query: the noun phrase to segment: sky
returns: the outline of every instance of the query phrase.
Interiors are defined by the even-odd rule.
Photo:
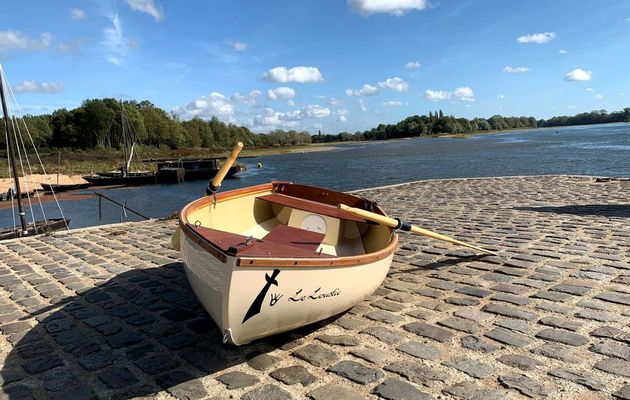
[[[574,1],[436,0],[281,0],[266,1],[170,0],[33,0],[3,1],[0,16],[0,60],[23,112],[33,114],[49,113],[56,108],[77,108],[84,99],[110,97],[126,100],[147,100],[183,119],[217,117],[224,121],[246,126],[258,133],[276,129],[293,129],[327,133],[354,132],[440,109],[449,116],[487,118],[495,114],[543,118],[601,109],[612,111],[630,106],[630,2],[625,0]]]

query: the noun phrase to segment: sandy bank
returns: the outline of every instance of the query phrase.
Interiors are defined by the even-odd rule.
[[[57,184],[57,175],[55,174],[48,175],[40,174],[35,174],[22,177],[20,179],[21,191],[42,190],[40,183],[46,183]],[[71,184],[86,183],[86,181],[82,179],[82,175],[71,175],[59,174],[59,184]],[[9,188],[14,186],[13,179],[7,178],[0,178],[0,193],[6,193],[9,189]]]

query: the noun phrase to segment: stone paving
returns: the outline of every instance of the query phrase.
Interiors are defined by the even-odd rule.
[[[123,224],[0,243],[0,308],[1,398],[20,399],[242,398],[247,399],[462,399],[471,400],[537,398],[560,399],[630,399],[630,182],[614,181],[597,183],[593,178],[554,176],[428,181],[360,191],[366,197],[377,199],[390,212],[432,229],[500,251],[502,257],[475,257],[466,250],[441,242],[404,234],[388,277],[378,291],[344,315],[317,325],[240,347],[222,345],[219,331],[201,308],[188,285],[176,252],[170,248],[169,238],[176,221],[157,221]]]

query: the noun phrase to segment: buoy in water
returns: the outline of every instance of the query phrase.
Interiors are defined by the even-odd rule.
[[[263,164],[259,162],[258,164],[257,162],[257,168],[262,168],[263,166]]]

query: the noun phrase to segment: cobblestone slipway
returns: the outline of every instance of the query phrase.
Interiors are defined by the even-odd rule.
[[[471,253],[442,242],[401,234],[402,240],[390,273],[378,291],[344,315],[324,323],[241,347],[222,346],[220,335],[191,292],[177,254],[168,243],[176,221],[156,221],[116,225],[0,243],[0,308],[1,398],[20,399],[156,398],[161,399],[233,398],[254,399],[457,399],[476,400],[536,398],[561,399],[630,399],[630,182],[595,182],[594,178],[551,176],[427,181],[360,191],[361,195],[378,200],[390,214],[401,216],[430,229],[501,251],[502,257],[471,258]]]

